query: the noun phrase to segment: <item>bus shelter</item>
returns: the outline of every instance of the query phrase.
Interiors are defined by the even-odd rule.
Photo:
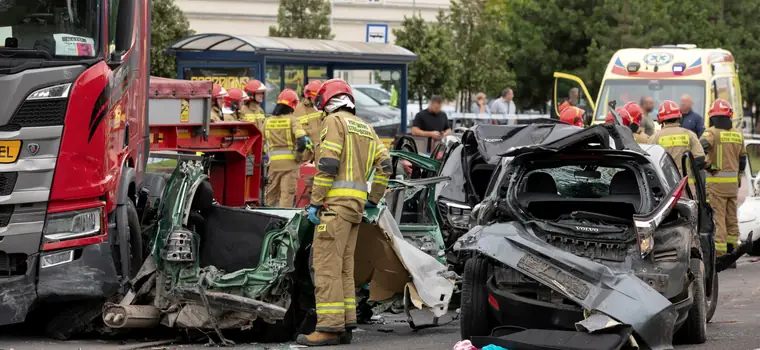
[[[264,106],[266,112],[271,112],[281,91],[286,88],[291,88],[301,95],[302,89],[311,80],[317,79],[323,81],[333,78],[343,78],[353,86],[360,86],[348,79],[351,71],[361,71],[363,80],[373,84],[363,84],[362,92],[355,92],[357,115],[371,124],[382,137],[392,137],[407,133],[407,64],[418,59],[415,54],[401,47],[390,44],[271,37],[239,36],[224,34],[197,34],[182,39],[171,45],[167,51],[176,55],[178,78],[189,80],[211,80],[227,88],[243,88],[249,79],[257,79],[265,83],[269,89]],[[391,103],[368,93],[377,91],[391,93],[396,100]]]

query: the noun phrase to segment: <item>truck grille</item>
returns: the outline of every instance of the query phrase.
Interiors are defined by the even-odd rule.
[[[27,255],[22,253],[7,254],[4,252],[0,251],[0,278],[24,275],[27,269]]]
[[[14,211],[14,205],[3,205],[1,206],[0,207],[0,227],[4,227],[8,226]]]
[[[9,195],[13,192],[16,182],[18,174],[17,172],[8,172],[6,173],[0,173],[0,196],[5,196]]]
[[[67,99],[61,99],[57,100],[25,101],[7,125],[0,127],[0,131],[7,131],[16,130],[23,127],[37,127],[63,125],[67,104]]]

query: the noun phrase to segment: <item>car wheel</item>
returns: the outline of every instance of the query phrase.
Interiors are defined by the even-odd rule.
[[[492,320],[491,311],[488,302],[488,296],[486,285],[489,276],[490,264],[485,258],[477,257],[467,261],[465,265],[462,285],[461,306],[461,319],[460,330],[462,339],[469,339],[474,336],[485,336],[490,335],[493,324]]]
[[[714,273],[713,281],[711,291],[707,294],[706,298],[707,302],[707,314],[706,321],[710,322],[716,311],[718,302],[719,290],[719,277],[718,273]]]
[[[690,269],[694,277],[694,279],[690,286],[693,297],[693,303],[688,312],[687,318],[682,326],[675,335],[677,339],[680,343],[693,344],[701,344],[706,342],[707,336],[707,304],[705,295],[704,278],[704,267],[703,262],[699,259],[691,258]]]

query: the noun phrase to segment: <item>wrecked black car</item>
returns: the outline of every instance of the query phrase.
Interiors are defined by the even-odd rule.
[[[456,242],[455,250],[474,254],[465,265],[463,280],[461,335],[465,339],[487,336],[501,328],[577,331],[584,330],[590,333],[613,326],[629,327],[632,341],[643,349],[671,349],[674,336],[683,342],[702,343],[706,341],[706,324],[717,297],[712,216],[702,187],[691,193],[685,174],[680,174],[673,159],[659,145],[637,145],[626,127],[599,125],[584,129],[535,124],[515,132],[510,142],[515,145],[519,139],[532,140],[503,153],[504,158],[487,188],[484,201],[473,209],[473,228]],[[701,178],[692,159],[678,160],[701,182]],[[534,338],[546,342],[551,336]]]

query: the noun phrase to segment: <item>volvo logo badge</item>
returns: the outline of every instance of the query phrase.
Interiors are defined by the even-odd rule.
[[[29,153],[34,156],[35,155],[39,152],[40,148],[39,144],[35,143],[31,143],[27,145]]]

